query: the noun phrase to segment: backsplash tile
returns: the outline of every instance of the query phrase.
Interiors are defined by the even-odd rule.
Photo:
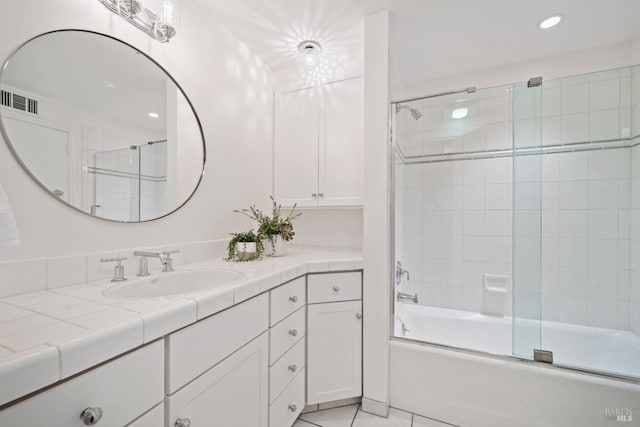
[[[0,263],[0,297],[3,297],[44,290],[46,289],[47,269],[47,263],[45,259],[39,259],[35,260],[30,260],[14,262],[4,262]]]
[[[70,257],[66,257],[47,259],[47,289],[54,289],[63,286],[84,283],[87,281],[87,256],[74,256]]]

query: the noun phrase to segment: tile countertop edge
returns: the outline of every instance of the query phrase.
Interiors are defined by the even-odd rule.
[[[228,286],[199,294],[165,299],[175,303],[147,311],[131,313],[133,318],[115,320],[98,328],[88,330],[79,336],[64,338],[44,343],[36,347],[0,358],[0,406],[5,405],[22,397],[123,354],[153,340],[196,322],[308,273],[356,270],[362,269],[362,251],[353,249],[297,248],[293,256],[271,259],[257,263],[240,263],[232,265],[217,259],[198,262],[180,266],[180,270],[189,269],[228,268],[243,272],[246,277]],[[105,283],[97,283],[73,286],[86,290],[90,286],[95,286],[95,293],[101,296]],[[149,329],[149,322],[153,318],[154,327]],[[181,316],[174,316],[181,311]]]

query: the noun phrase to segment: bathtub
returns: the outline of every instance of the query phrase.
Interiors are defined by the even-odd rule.
[[[640,378],[640,337],[631,332],[553,322],[518,319],[516,335],[520,337],[523,350],[515,352],[519,356],[531,358],[530,349],[536,342],[535,348],[552,350],[555,364],[611,373]],[[495,355],[513,355],[513,344],[512,317],[493,317],[471,312],[418,305],[400,303],[397,308],[395,327],[395,336],[413,340],[475,350]]]
[[[538,322],[518,319],[518,336],[527,335],[529,339],[538,339],[541,326],[542,348],[553,350],[555,366],[512,358],[512,319],[486,316],[476,313],[400,303],[396,308],[395,335],[390,344],[390,404],[394,407],[465,427],[482,426],[500,427],[533,426],[556,426],[560,427],[621,425],[640,426],[640,381],[628,381],[561,368],[557,364],[599,371],[613,371],[617,374],[640,377],[640,338],[629,332],[549,322]],[[450,349],[425,343],[472,349],[486,354]],[[619,414],[625,414],[626,418],[618,419]]]

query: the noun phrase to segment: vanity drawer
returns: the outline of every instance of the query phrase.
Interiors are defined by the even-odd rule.
[[[288,427],[292,426],[305,406],[305,372],[303,368],[295,378],[270,407],[269,414],[270,426],[279,427]]]
[[[270,326],[273,326],[298,309],[306,304],[305,281],[305,277],[301,277],[274,289],[270,293],[271,312],[270,321]]]
[[[292,315],[285,319],[270,330],[270,365],[273,365],[280,357],[305,336],[306,330],[306,308],[302,307]]]
[[[99,425],[110,426],[124,426],[154,406],[162,402],[164,397],[164,341],[158,341],[78,376],[59,385],[18,403],[0,412],[0,426],[41,426],[58,427],[79,426],[83,425],[79,415],[87,408],[101,408],[102,415]]]
[[[167,337],[168,364],[167,385],[167,393],[171,394],[265,331],[268,327],[268,296],[264,294],[244,302],[229,309],[176,332]]]
[[[270,403],[273,403],[280,394],[285,388],[305,366],[306,359],[305,344],[305,340],[301,339],[298,343],[275,363],[270,369]]]
[[[354,300],[358,300],[362,298],[362,279],[361,272],[344,272],[342,273],[316,274],[310,274],[308,277],[308,304]]]

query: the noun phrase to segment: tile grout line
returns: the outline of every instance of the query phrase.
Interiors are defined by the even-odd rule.
[[[354,424],[361,407],[361,404],[359,404],[356,410],[351,423],[350,426],[351,427],[353,427]]]

